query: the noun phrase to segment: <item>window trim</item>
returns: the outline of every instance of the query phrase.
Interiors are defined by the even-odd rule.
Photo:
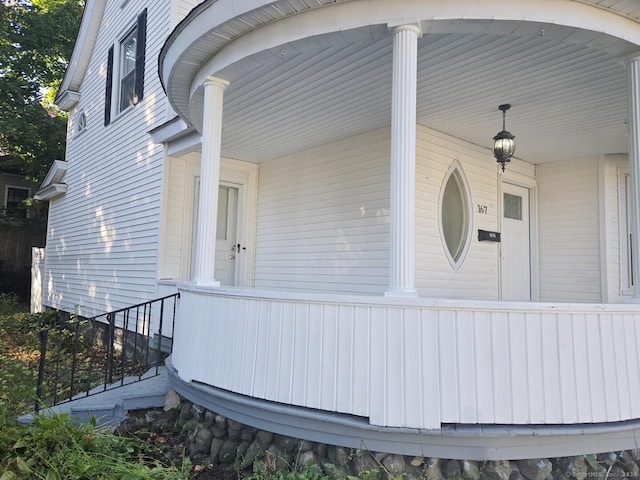
[[[144,97],[144,79],[146,51],[146,35],[147,9],[144,9],[138,16],[136,20],[125,29],[123,34],[119,36],[119,40],[111,45],[108,51],[105,93],[104,125],[106,126],[121,115],[130,110],[142,101]],[[124,43],[135,34],[136,41],[135,64],[133,71],[133,92],[132,101],[126,107],[122,108],[122,96],[123,92],[122,85],[125,75],[123,75],[123,56],[122,51]]]
[[[631,252],[630,253],[631,243],[628,238],[631,232],[631,221],[630,212],[628,208],[629,188],[629,169],[626,167],[618,167],[618,199],[619,211],[618,215],[619,231],[619,265],[620,269],[619,276],[619,287],[620,295],[625,296],[631,296],[634,292],[632,277]]]
[[[458,159],[455,159],[444,176],[439,195],[438,212],[439,232],[444,252],[451,266],[456,272],[460,270],[465,260],[472,243],[472,236],[474,220],[474,213],[472,207],[472,202],[471,191],[464,171]],[[454,259],[449,249],[444,235],[443,212],[443,202],[445,190],[450,179],[456,173],[459,180],[459,184],[464,195],[463,203],[466,207],[465,217],[466,229],[458,258]]]
[[[9,194],[9,190],[12,189],[26,191],[27,193],[26,199],[31,196],[31,188],[17,185],[6,184],[5,189],[3,203],[3,208],[8,214],[9,210],[8,200]],[[25,207],[25,213],[24,217],[29,219],[29,213]]]

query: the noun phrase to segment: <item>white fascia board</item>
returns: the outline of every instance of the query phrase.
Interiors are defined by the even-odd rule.
[[[33,196],[37,200],[49,200],[58,196],[65,194],[67,190],[67,185],[63,183],[58,183],[54,184],[51,184],[44,188],[42,188]]]
[[[76,104],[72,103],[70,107],[66,108],[62,105],[67,105],[66,100],[67,92],[72,92],[76,93],[80,90],[80,86],[85,75],[93,52],[102,21],[104,11],[106,4],[106,0],[86,0],[81,22],[73,52],[62,83],[59,89],[55,102],[62,110],[67,110]],[[76,102],[79,98],[79,94]]]
[[[66,90],[59,95],[56,99],[56,103],[59,108],[64,111],[70,111],[80,100],[80,93],[75,91],[70,90]]]
[[[189,127],[186,122],[179,117],[176,117],[153,129],[148,132],[155,143],[169,143],[190,134],[194,131],[193,127]]]

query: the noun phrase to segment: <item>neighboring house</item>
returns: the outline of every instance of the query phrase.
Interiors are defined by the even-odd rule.
[[[452,458],[509,458],[569,455],[634,447],[640,428],[640,257],[640,167],[640,3],[630,0],[486,0],[443,2],[439,0],[205,0],[87,0],[78,42],[57,101],[70,115],[64,189],[54,169],[40,194],[51,201],[43,283],[45,305],[90,316],[177,291],[181,292],[172,359],[172,384],[182,395],[239,421],[312,440],[385,451]],[[516,155],[503,171],[492,155],[493,136],[502,128],[502,104],[510,104],[505,127],[516,136]]]
[[[17,218],[27,218],[27,209],[25,204],[25,200],[32,196],[37,187],[34,183],[26,180],[19,170],[6,165],[8,161],[7,157],[0,156],[0,192],[2,203],[3,214],[8,217]]]

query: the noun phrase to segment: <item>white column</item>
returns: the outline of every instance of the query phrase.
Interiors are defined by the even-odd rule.
[[[220,282],[215,280],[214,272],[215,266],[215,254],[220,168],[221,142],[223,102],[223,91],[230,82],[210,76],[204,83],[204,98],[203,123],[201,135],[202,143],[197,237],[196,242],[196,260],[194,281],[199,285],[216,287],[220,286]]]
[[[640,301],[640,57],[636,57],[627,62],[629,97],[629,183],[630,188],[628,209],[631,216],[631,242],[632,260],[631,264],[634,286],[633,301]]]
[[[414,287],[415,277],[414,271],[415,227],[415,166],[416,144],[416,100],[417,78],[417,45],[420,29],[415,25],[405,25],[394,28],[394,35],[392,85],[391,149],[390,168],[390,260],[389,287],[385,295],[392,296],[416,297],[417,293]]]

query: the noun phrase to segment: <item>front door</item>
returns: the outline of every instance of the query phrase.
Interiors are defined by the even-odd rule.
[[[501,249],[501,296],[502,300],[523,301],[531,300],[530,236],[529,190],[519,186],[503,183],[502,190]]]

